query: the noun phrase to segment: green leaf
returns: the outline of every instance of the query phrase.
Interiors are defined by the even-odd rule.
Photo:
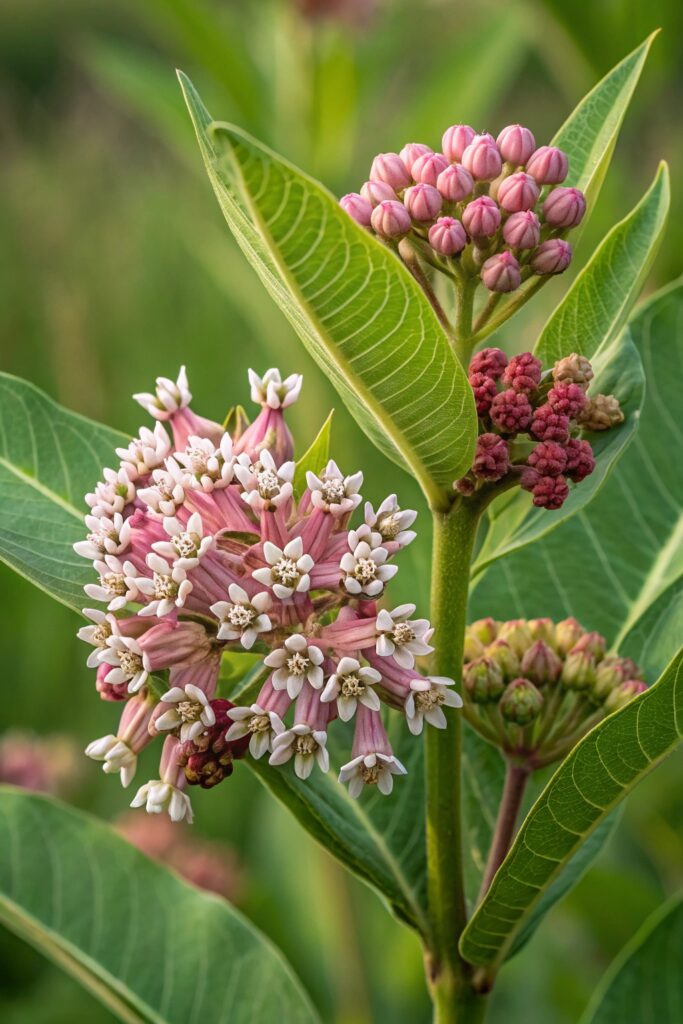
[[[424,788],[422,764],[422,744],[407,734],[403,723],[393,723],[389,730],[393,748],[409,773],[397,779],[391,798],[386,798],[373,786],[356,800],[352,799],[345,788],[335,781],[333,773],[314,772],[306,781],[299,780],[290,764],[273,769],[266,763],[249,759],[247,763],[265,785],[288,809],[306,830],[350,870],[382,895],[394,912],[404,921],[426,936],[428,928],[426,917],[426,860],[424,836]]]
[[[414,475],[433,504],[442,505],[453,480],[470,466],[477,432],[474,404],[469,384],[426,297],[395,254],[346,216],[330,192],[234,127],[213,123],[187,78],[179,76],[212,184],[225,216],[243,251],[310,351],[332,381],[359,424],[385,454]]]
[[[639,46],[610,71],[581,101],[553,138],[552,143],[569,155],[569,172],[565,185],[579,188],[586,193],[589,205],[589,212],[593,208],[606,174],[623,120],[637,84],[652,43],[658,33],[654,32]]]
[[[683,976],[680,970],[680,956],[683,945],[683,899],[679,895],[659,908],[642,926],[609,968],[599,985],[585,1013],[581,1018],[580,1024],[646,1024],[683,1021]]]
[[[627,319],[633,304],[638,296],[653,260],[664,230],[670,197],[668,170],[662,162],[651,187],[631,213],[611,230],[577,278],[543,329],[535,348],[536,355],[547,365],[573,351],[590,357],[606,342],[617,334]]]
[[[506,959],[548,886],[561,876],[564,865],[631,790],[679,745],[683,736],[683,650],[677,656],[654,686],[594,728],[574,749],[560,766],[525,820],[511,849],[497,873],[487,894],[462,935],[460,946],[464,958],[493,975]]]
[[[105,825],[50,798],[4,787],[0,789],[0,923],[44,953],[99,999],[114,1014],[129,1024],[181,1024],[202,1019],[233,1024],[281,1019],[302,1024],[312,1024],[317,1018],[305,994],[279,952],[225,901],[202,892],[147,858]]]
[[[58,601],[79,611],[83,605],[83,584],[92,581],[92,568],[89,562],[75,553],[71,545],[84,537],[85,493],[92,491],[106,464],[111,466],[115,447],[128,445],[131,438],[64,409],[33,385],[8,374],[0,373],[0,559]]]
[[[334,410],[332,410],[322,426],[318,434],[302,457],[296,461],[296,465],[293,483],[295,497],[298,501],[307,487],[306,474],[309,470],[317,475],[325,468],[329,459],[332,419]]]
[[[566,502],[556,513],[534,508],[529,495],[519,489],[502,495],[489,509],[486,521],[486,532],[471,571],[475,578],[492,562],[532,543],[554,530],[588,505],[604,485],[615,465],[631,442],[638,425],[644,394],[644,378],[642,364],[627,327],[619,337],[608,343],[598,352],[593,361],[596,376],[591,386],[591,393],[614,394],[620,399],[625,416],[624,424],[612,430],[586,435],[591,442],[596,460],[596,468],[588,478],[572,488]]]

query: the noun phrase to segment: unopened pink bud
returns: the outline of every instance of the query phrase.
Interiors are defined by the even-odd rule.
[[[402,202],[389,200],[379,203],[372,212],[371,219],[372,228],[380,235],[387,238],[400,238],[411,230],[411,220],[410,215]]]
[[[508,358],[503,350],[496,348],[485,348],[474,354],[469,365],[469,373],[479,372],[496,380],[502,376],[508,364]]]
[[[502,160],[494,139],[488,134],[476,135],[462,155],[462,163],[475,179],[481,181],[490,181],[499,176],[502,169]]]
[[[532,253],[531,266],[535,274],[544,275],[559,274],[566,270],[572,260],[572,246],[563,239],[550,239],[542,244]]]
[[[366,227],[370,225],[372,211],[372,207],[369,201],[361,195],[357,193],[351,193],[342,197],[339,204],[352,219],[362,226]]]
[[[496,481],[500,479],[507,473],[509,466],[509,455],[507,441],[495,433],[484,433],[478,437],[476,450],[472,468],[473,473],[477,478],[489,481]]]
[[[568,496],[569,489],[565,478],[561,475],[556,477],[540,476],[532,491],[532,498],[534,506],[551,510],[558,510],[562,505]]]
[[[369,180],[362,185],[360,195],[369,202],[373,208],[381,202],[391,200],[397,200],[397,196],[393,188],[385,182],[377,180]]]
[[[382,181],[389,185],[396,191],[403,189],[411,183],[410,175],[399,155],[395,153],[385,153],[377,155],[372,163],[370,178]]]
[[[412,167],[412,174],[415,181],[433,186],[435,187],[439,176],[449,165],[447,159],[442,154],[428,153],[418,157]]]
[[[514,124],[503,129],[498,136],[497,141],[498,148],[504,160],[516,166],[524,165],[536,148],[534,134],[527,128],[518,124]]]
[[[474,186],[474,182],[470,173],[461,164],[450,164],[439,174],[436,185],[442,196],[450,202],[460,202],[472,193]]]
[[[508,212],[513,213],[533,209],[539,197],[539,188],[534,178],[523,172],[518,172],[504,179],[499,186],[497,193],[497,200],[501,207]]]
[[[399,155],[409,173],[412,173],[413,164],[420,156],[433,153],[432,149],[428,145],[420,143],[407,143],[400,151]]]
[[[556,147],[548,146],[542,146],[533,153],[529,159],[526,167],[527,173],[533,176],[539,184],[559,184],[566,178],[568,171],[568,158],[566,154]]]
[[[420,183],[407,189],[404,195],[405,208],[414,220],[425,222],[434,220],[440,211],[442,203],[442,197],[438,190],[430,184]]]
[[[460,253],[467,243],[467,237],[461,222],[451,217],[440,217],[429,230],[428,239],[431,246],[435,251],[448,256]]]
[[[586,440],[570,438],[565,446],[566,456],[566,475],[577,484],[593,472],[595,468],[595,460],[590,443]]]
[[[543,206],[543,216],[549,225],[559,228],[569,228],[576,227],[582,220],[586,210],[586,202],[584,194],[578,188],[568,188],[560,187],[551,191],[547,197]]]
[[[481,269],[481,280],[490,291],[504,293],[516,290],[521,282],[521,277],[519,264],[515,257],[510,252],[504,251],[493,256],[486,260]]]
[[[526,249],[531,249],[537,246],[540,240],[540,223],[535,213],[529,210],[511,214],[503,228],[503,236],[506,242],[513,248]]]
[[[473,128],[467,125],[453,125],[444,132],[442,139],[442,145],[443,153],[450,162],[454,163],[460,161],[465,150],[473,140],[476,134]]]
[[[495,201],[487,196],[482,196],[475,199],[465,207],[462,217],[463,225],[471,237],[490,237],[496,234],[501,220],[500,211]]]

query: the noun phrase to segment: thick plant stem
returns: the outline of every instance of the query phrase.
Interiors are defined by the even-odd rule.
[[[429,956],[429,980],[437,1021],[441,1024],[463,1024],[482,1019],[477,1001],[470,984],[469,969],[458,953],[458,941],[467,919],[464,887],[461,798],[462,718],[459,711],[447,711],[448,727],[444,730],[428,730],[425,741],[427,823],[428,888],[431,937]],[[434,512],[431,615],[436,641],[433,670],[437,674],[461,680],[470,565],[479,516],[477,507],[459,498],[448,512]],[[462,1009],[467,1005],[478,1007],[475,1015]]]
[[[508,762],[504,788],[493,837],[480,892],[479,901],[485,896],[497,871],[508,852],[514,836],[516,823],[530,772],[527,767]]]
[[[455,322],[454,326],[455,340],[455,352],[462,365],[467,367],[473,348],[473,323],[474,301],[477,284],[477,280],[465,280],[458,288]]]

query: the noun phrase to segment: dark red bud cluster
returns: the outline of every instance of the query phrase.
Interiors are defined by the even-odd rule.
[[[234,761],[244,756],[248,748],[249,736],[236,741],[228,742],[226,738],[227,729],[233,724],[226,713],[236,705],[225,699],[214,699],[210,703],[215,715],[215,723],[194,740],[187,741],[181,745],[178,760],[179,765],[184,768],[186,779],[190,785],[198,785],[206,789],[214,787],[232,774]]]

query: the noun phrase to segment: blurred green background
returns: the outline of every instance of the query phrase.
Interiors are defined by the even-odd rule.
[[[656,27],[662,27],[623,133],[600,203],[583,240],[578,267],[612,223],[624,215],[649,183],[661,155],[671,162],[674,182],[682,180],[683,24],[679,1],[605,0],[590,5],[561,2],[404,2],[400,0],[222,0],[138,0],[116,4],[78,0],[5,0],[0,7],[0,368],[31,379],[68,407],[133,432],[141,419],[129,395],[187,362],[197,409],[218,420],[234,401],[247,402],[246,367],[304,371],[305,397],[290,414],[300,453],[305,450],[331,406],[337,406],[332,450],[346,472],[364,468],[370,500],[397,489],[405,506],[424,508],[413,482],[383,461],[352,422],[230,239],[203,171],[174,77],[175,66],[188,71],[216,117],[236,121],[314,174],[339,194],[360,187],[374,153],[418,139],[436,145],[445,126],[460,120],[495,133],[510,120],[526,122],[542,144],[598,78]],[[245,769],[239,770],[217,792],[193,794],[198,819],[191,838],[136,837],[174,864],[179,844],[214,841],[214,846],[195,846],[197,865],[281,946],[310,991],[326,1023],[428,1022],[419,945],[366,888],[347,875],[288,818]],[[678,800],[681,758],[661,768],[632,801],[616,837],[587,876],[504,973],[493,998],[493,1022],[573,1023],[607,963],[654,906],[683,883],[683,814]],[[14,735],[5,740],[5,777],[42,760],[60,767],[66,798],[113,821],[126,811],[127,795],[78,754],[89,739],[112,730],[118,709],[97,699],[73,615],[0,566],[0,659],[6,696],[0,708],[0,727],[62,737],[58,748]],[[0,934],[0,1018],[6,1024],[110,1021],[110,1015],[17,940]],[[427,612],[427,540],[425,515],[421,538],[404,553],[393,597],[413,600]],[[553,282],[503,336],[508,346],[528,347],[567,282]],[[683,202],[675,188],[671,224],[647,289],[652,290],[680,272]]]

